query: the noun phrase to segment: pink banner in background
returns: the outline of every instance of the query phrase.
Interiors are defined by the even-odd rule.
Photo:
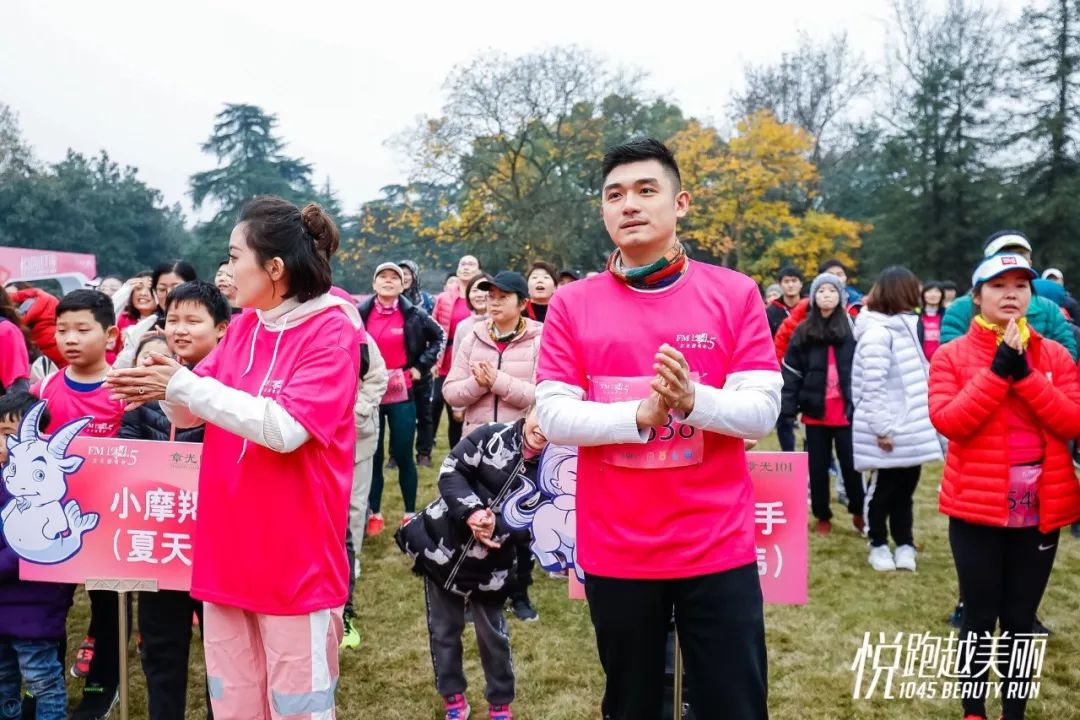
[[[0,247],[0,284],[7,282],[9,278],[24,279],[33,279],[68,273],[80,273],[90,280],[96,277],[96,257],[91,254],[85,254],[21,248]]]
[[[157,580],[161,590],[189,590],[198,500],[197,483],[202,445],[189,443],[138,441],[80,437],[72,442],[68,454],[86,458],[81,468],[68,477],[68,490],[65,501],[75,499],[84,513],[100,514],[99,526],[83,535],[83,548],[67,561],[52,565],[43,565],[20,560],[21,579],[52,582],[83,583],[88,579],[124,579]]]
[[[755,535],[758,570],[765,602],[771,604],[805,604],[808,599],[808,545],[807,510],[808,465],[806,453],[754,452],[746,454],[755,496]]]
[[[767,604],[805,604],[808,600],[808,562],[807,497],[808,469],[806,453],[753,452],[747,454],[747,464],[754,488],[755,502],[755,542],[757,550],[757,564],[764,600]],[[585,600],[584,587],[570,572],[569,599]]]

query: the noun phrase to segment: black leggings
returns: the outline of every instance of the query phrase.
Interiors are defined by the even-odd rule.
[[[848,500],[848,510],[853,515],[863,515],[864,493],[861,474],[855,470],[853,462],[853,451],[852,428],[848,426],[837,427],[805,424],[808,457],[810,490],[813,515],[820,520],[830,520],[832,516],[830,504],[829,467],[831,463],[834,445]]]
[[[428,457],[432,455],[434,444],[434,430],[432,413],[433,405],[433,380],[430,375],[426,375],[419,381],[413,384],[412,388],[416,410],[416,421],[417,425],[416,440],[416,454]]]
[[[442,413],[444,408],[447,416],[448,432],[448,446],[451,450],[462,440],[463,430],[463,421],[453,419],[453,410],[445,400],[443,396],[443,386],[445,382],[445,376],[440,376],[434,382],[434,395],[431,405],[432,429],[432,436],[437,438]]]
[[[1023,692],[1009,691],[1010,686],[1021,690],[1028,677],[1030,668],[1019,668],[1010,673],[1010,655],[1014,638],[1032,633],[1037,610],[1049,579],[1056,553],[1059,530],[1044,535],[1036,528],[1008,528],[987,526],[950,518],[949,536],[964,604],[961,631],[962,639],[974,633],[976,637],[972,675],[983,673],[981,677],[961,679],[965,689],[989,681],[1002,681],[1002,707],[1005,720],[1021,720],[1027,703]],[[999,623],[1002,635],[996,655],[1001,678],[991,672],[984,672],[988,643],[987,636],[992,634]],[[964,713],[985,716],[985,688],[980,692],[966,691],[962,705]]]

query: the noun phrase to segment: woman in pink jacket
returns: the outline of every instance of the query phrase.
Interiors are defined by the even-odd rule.
[[[462,337],[454,355],[454,360],[442,389],[444,398],[450,407],[465,409],[464,436],[483,424],[494,422],[511,423],[525,416],[534,399],[536,362],[538,357],[542,324],[522,316],[528,294],[527,284],[519,273],[503,271],[492,280],[485,280],[476,284],[476,289],[487,290],[489,316],[486,322],[479,320],[473,324],[467,336]]]
[[[510,423],[524,417],[534,402],[536,369],[542,327],[541,323],[522,316],[530,293],[525,279],[520,273],[505,271],[497,274],[494,279],[477,282],[474,288],[488,291],[488,318],[477,318],[467,334],[459,333],[459,345],[454,352],[452,365],[443,385],[443,395],[449,407],[464,408],[464,433],[466,437],[477,427],[491,422]],[[513,538],[517,554],[517,567],[514,577],[508,578],[508,596],[515,616],[521,621],[535,621],[539,616],[527,595],[533,564],[527,536]]]

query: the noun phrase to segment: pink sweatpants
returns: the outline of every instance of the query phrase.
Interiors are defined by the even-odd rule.
[[[339,676],[338,649],[343,633],[342,609],[324,610],[297,616],[277,616],[253,613],[233,607],[206,602],[204,606],[204,644],[209,692],[215,720],[332,720],[336,719],[335,692]]]

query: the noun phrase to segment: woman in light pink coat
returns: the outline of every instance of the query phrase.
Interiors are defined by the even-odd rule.
[[[443,385],[443,397],[452,408],[464,408],[464,436],[483,424],[492,422],[509,423],[524,417],[534,400],[536,366],[539,350],[542,325],[521,315],[528,296],[528,285],[519,273],[503,271],[491,280],[485,280],[476,284],[476,288],[488,292],[488,318],[477,320],[455,349],[453,363]]]

